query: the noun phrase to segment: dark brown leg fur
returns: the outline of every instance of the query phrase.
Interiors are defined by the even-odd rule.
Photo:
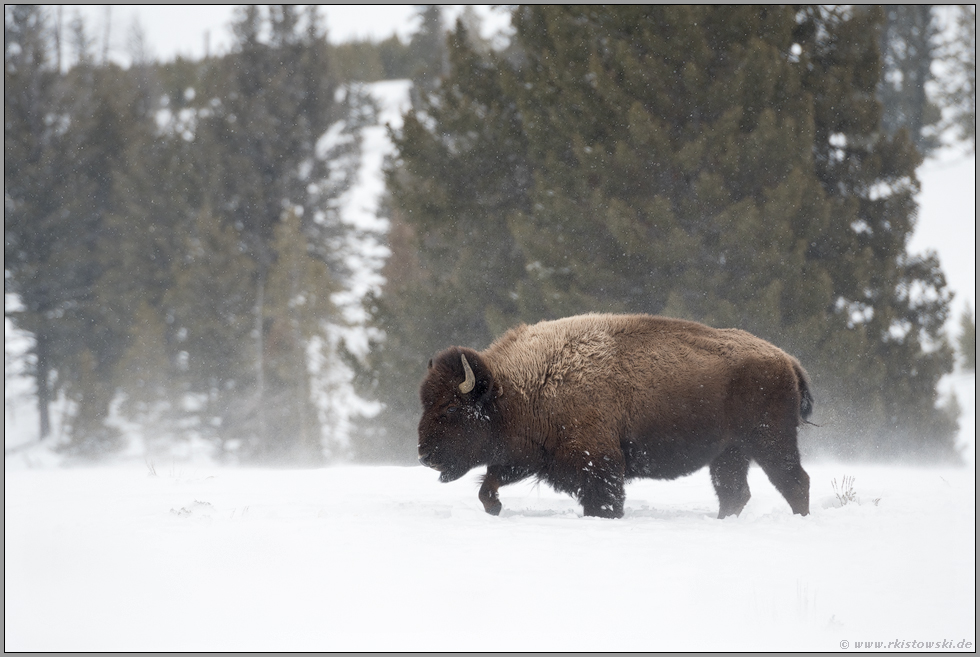
[[[750,461],[743,453],[740,447],[732,447],[721,454],[711,463],[709,469],[713,486],[719,499],[720,506],[718,518],[724,518],[731,515],[738,515],[750,499],[750,492],[747,480],[747,474]]]
[[[581,488],[580,498],[585,516],[593,516],[607,518],[621,518],[624,514],[625,492],[625,479],[624,466],[621,461],[613,458],[604,458],[600,456],[591,458],[588,465],[583,470],[587,469],[586,476]]]
[[[788,502],[794,513],[804,515],[809,515],[809,476],[802,467],[797,457],[795,461],[791,458],[779,461],[773,460],[766,462],[759,462],[763,469],[772,483]]]
[[[753,457],[767,475],[770,481],[788,502],[794,513],[802,515],[809,515],[809,477],[802,467],[797,446],[797,430],[795,426],[784,426],[780,435],[763,449],[756,450]]]
[[[502,509],[498,493],[499,487],[522,480],[528,476],[527,472],[519,468],[495,465],[490,465],[487,469],[478,496],[488,514],[499,515]]]

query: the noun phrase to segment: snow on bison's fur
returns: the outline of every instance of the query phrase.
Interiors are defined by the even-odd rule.
[[[489,514],[500,514],[499,487],[533,476],[579,499],[587,516],[621,517],[624,511],[625,481],[639,477],[672,479],[708,466],[720,504],[719,518],[740,513],[750,497],[746,474],[751,460],[756,461],[798,515],[809,512],[809,477],[800,465],[796,429],[810,414],[813,404],[806,373],[796,359],[773,345],[742,330],[713,328],[692,322],[653,316],[591,314],[513,328],[482,352],[453,346],[432,359],[420,390],[423,413],[419,425],[419,457],[422,464],[440,471],[443,483],[458,479],[476,466],[488,466],[478,497]]]

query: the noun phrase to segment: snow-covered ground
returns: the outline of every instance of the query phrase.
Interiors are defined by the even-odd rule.
[[[673,482],[642,481],[629,485],[625,519],[583,518],[578,504],[546,487],[524,483],[502,488],[503,515],[485,515],[477,498],[476,472],[453,484],[439,484],[435,472],[419,467],[339,467],[301,471],[232,469],[155,465],[155,476],[145,467],[7,471],[5,477],[5,651],[294,650],[837,650],[841,642],[894,641],[975,641],[975,468],[926,468],[806,463],[812,479],[811,516],[796,517],[757,467],[749,473],[753,497],[740,517],[721,520],[706,470]],[[858,499],[841,507],[832,482],[840,489],[850,476]]]

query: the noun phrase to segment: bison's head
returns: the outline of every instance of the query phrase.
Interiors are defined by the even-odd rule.
[[[493,377],[480,356],[473,350],[454,347],[441,353],[429,362],[427,374],[421,385],[420,394],[423,411],[419,426],[419,459],[422,464],[440,471],[440,481],[447,482],[457,480],[474,467],[486,463],[492,448],[496,413],[494,405],[495,389]]]

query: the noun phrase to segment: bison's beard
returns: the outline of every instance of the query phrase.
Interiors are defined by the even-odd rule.
[[[458,480],[468,472],[470,468],[455,466],[446,466],[446,468],[440,472],[439,479],[443,483],[447,483]]]

